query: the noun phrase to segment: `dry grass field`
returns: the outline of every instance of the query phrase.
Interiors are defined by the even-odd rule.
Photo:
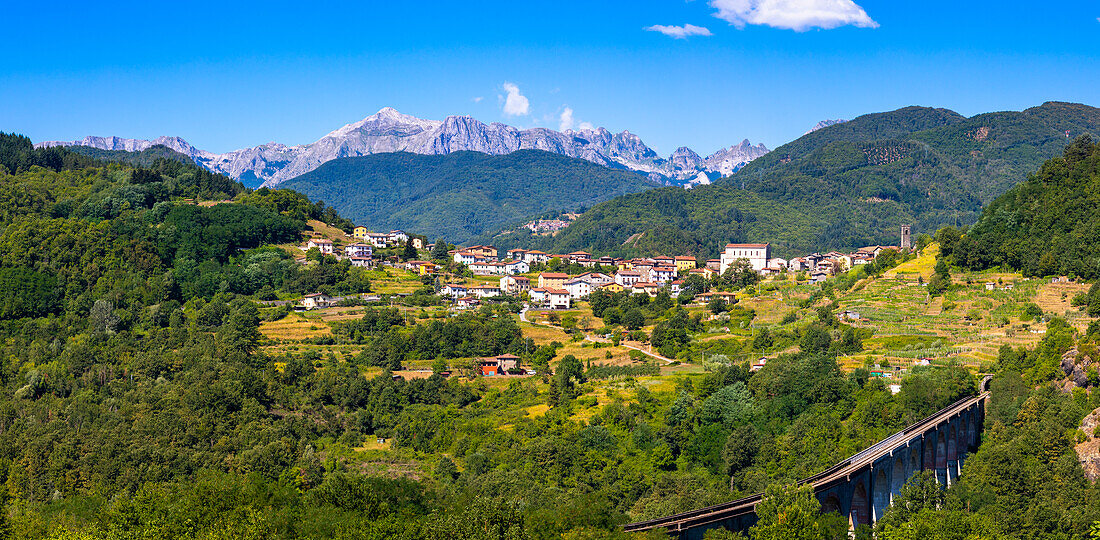
[[[265,321],[260,324],[259,330],[264,337],[275,340],[296,340],[321,336],[331,335],[331,328],[321,320],[307,317],[299,313],[290,313],[285,318],[273,322]]]

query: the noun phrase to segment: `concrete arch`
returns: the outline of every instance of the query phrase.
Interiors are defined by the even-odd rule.
[[[855,486],[853,490],[849,515],[849,524],[852,529],[861,524],[871,525],[870,501],[864,484],[861,480]]]
[[[906,456],[909,452],[903,449],[894,462],[892,473],[891,490],[892,495],[891,502],[899,493],[908,477],[908,471],[906,463]]]
[[[938,482],[944,487],[948,481],[947,472],[947,454],[946,449],[947,445],[945,429],[942,426],[936,430],[935,439],[935,470]]]
[[[976,426],[977,422],[977,411],[973,409],[968,411],[967,434],[967,442],[968,452],[977,447],[977,430]]]
[[[958,422],[953,420],[949,425],[947,439],[947,481],[948,485],[954,484],[957,480],[959,472],[959,431]]]
[[[836,494],[829,494],[821,507],[821,514],[836,513],[841,514],[842,512],[841,502]]]
[[[881,518],[889,505],[891,501],[891,480],[885,468],[879,468],[874,473],[874,477],[872,483],[872,509],[873,513],[872,518],[876,521]]]
[[[913,475],[913,474],[921,469],[921,448],[919,444],[910,448],[909,453],[909,465],[906,470],[906,480]]]
[[[951,422],[948,427],[946,441],[946,458],[948,462],[957,460],[958,456],[958,432],[956,422]]]
[[[936,432],[931,432],[922,437],[922,444],[923,454],[922,465],[924,470],[935,470],[935,438]]]

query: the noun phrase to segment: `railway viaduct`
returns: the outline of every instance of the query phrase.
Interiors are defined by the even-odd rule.
[[[963,399],[883,440],[818,474],[802,480],[798,484],[810,484],[822,505],[822,512],[836,512],[848,517],[851,528],[861,524],[871,525],[881,517],[908,478],[919,470],[933,470],[941,484],[949,486],[958,478],[968,454],[977,449],[984,418],[987,378],[982,381],[980,395]],[[681,540],[701,540],[706,530],[716,528],[745,531],[757,522],[755,508],[762,498],[762,493],[710,507],[626,525],[625,531],[664,529]]]

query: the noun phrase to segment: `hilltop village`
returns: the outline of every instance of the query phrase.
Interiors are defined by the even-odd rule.
[[[408,270],[422,276],[435,277],[436,293],[459,309],[475,308],[484,300],[511,297],[519,298],[534,308],[569,309],[575,302],[588,299],[594,291],[646,295],[653,299],[663,291],[676,298],[687,292],[696,303],[705,304],[717,299],[729,302],[737,295],[698,285],[723,276],[753,282],[766,279],[786,279],[791,276],[798,282],[823,283],[830,277],[873,261],[887,250],[895,254],[912,248],[908,227],[903,228],[901,246],[867,246],[850,253],[837,252],[813,253],[788,259],[773,256],[770,243],[726,243],[719,258],[702,260],[690,255],[622,258],[577,251],[565,254],[552,254],[536,250],[514,249],[503,251],[491,245],[476,245],[438,250],[436,244],[426,244],[423,238],[397,230],[386,233],[371,232],[360,225],[339,247],[330,239],[311,238],[298,248],[305,253],[314,248],[321,254],[348,261],[355,267],[387,266]],[[302,308],[322,307],[333,298],[314,293],[303,298]],[[376,257],[374,249],[399,247],[403,256]],[[420,260],[421,250],[428,250],[434,260]],[[465,276],[481,278],[471,282],[461,278]],[[490,276],[500,280],[487,281]]]

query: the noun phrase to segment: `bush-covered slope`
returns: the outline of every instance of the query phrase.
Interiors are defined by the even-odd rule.
[[[998,198],[984,210],[979,220],[949,253],[958,264],[972,268],[985,268],[1002,265],[1022,270],[1027,275],[1072,274],[1090,279],[1100,277],[1100,155],[1100,145],[1094,144],[1089,136],[1081,136],[1065,149],[1063,156],[1051,159],[1026,181]]]
[[[537,150],[523,150],[497,157],[475,152],[463,152],[434,156],[405,153],[390,153],[333,160],[313,171],[283,183],[281,187],[297,190],[313,198],[327,201],[343,215],[376,229],[405,229],[461,243],[474,236],[549,210],[569,210],[589,206],[616,196],[654,188],[656,184],[633,172],[613,170],[581,160]]]
[[[967,118],[947,110],[913,107],[867,115],[805,135],[750,163],[742,170],[710,186],[702,186],[687,192],[666,191],[658,205],[650,193],[619,198],[593,208],[568,230],[551,240],[514,234],[498,238],[501,244],[531,245],[562,252],[619,245],[619,251],[643,251],[643,246],[623,245],[628,239],[653,235],[681,239],[660,246],[667,252],[688,251],[700,246],[704,255],[712,255],[727,241],[770,241],[794,251],[848,248],[877,243],[897,243],[900,224],[912,224],[916,233],[931,232],[944,225],[972,223],[983,206],[1021,181],[1047,159],[1058,154],[1067,143],[1066,130],[1072,137],[1100,128],[1100,109],[1077,104],[1048,103],[1025,111],[990,113]],[[735,210],[752,217],[747,221],[725,219]],[[691,209],[686,219],[681,209]]]

